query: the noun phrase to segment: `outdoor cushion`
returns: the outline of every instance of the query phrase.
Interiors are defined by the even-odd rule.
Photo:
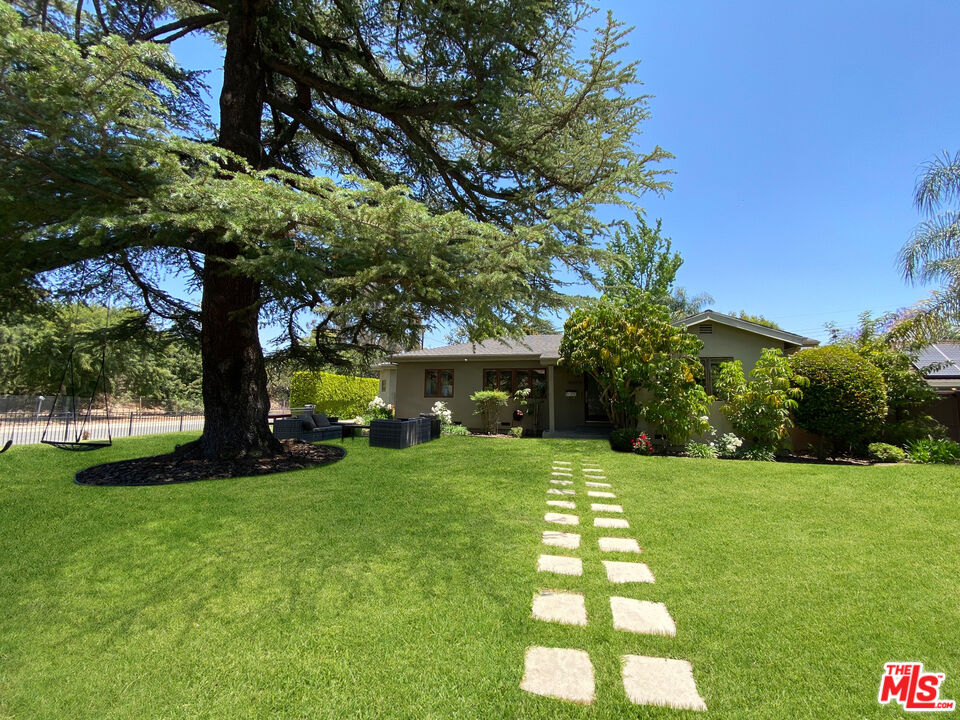
[[[319,414],[313,414],[312,418],[317,429],[318,428],[322,428],[329,427],[331,424],[326,414],[321,413]]]
[[[311,415],[306,413],[302,415],[301,414],[300,418],[302,422],[303,430],[309,432],[315,430],[317,426],[316,423]]]

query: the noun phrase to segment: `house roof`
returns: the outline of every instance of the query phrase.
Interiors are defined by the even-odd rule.
[[[549,334],[547,335],[527,335],[520,339],[501,338],[472,343],[462,343],[433,348],[410,351],[391,356],[391,361],[418,361],[483,358],[504,357],[554,360],[559,358],[559,349],[563,334]]]
[[[924,348],[918,355],[915,365],[924,375],[928,380],[937,380],[960,379],[960,342],[939,342]]]
[[[688,328],[706,322],[710,322],[724,325],[774,339],[778,341],[803,347],[811,347],[819,345],[818,340],[739,318],[711,310],[689,316],[675,323]]]
[[[473,343],[469,342],[405,352],[390,356],[389,362],[409,362],[439,360],[460,360],[502,358],[554,361],[558,359],[562,334],[545,334],[541,335],[527,335],[520,339],[500,338]],[[713,311],[708,310],[675,322],[676,326],[689,327],[707,322],[730,326],[782,342],[803,347],[819,345],[817,340],[751,322]]]

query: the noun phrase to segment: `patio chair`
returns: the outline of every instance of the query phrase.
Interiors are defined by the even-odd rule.
[[[274,423],[274,435],[279,439],[294,439],[311,442],[333,439],[342,439],[343,427],[336,423],[331,423],[325,414],[315,414],[306,413],[294,418],[278,418]]]

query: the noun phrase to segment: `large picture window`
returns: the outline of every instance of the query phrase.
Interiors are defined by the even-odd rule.
[[[533,368],[531,369],[484,369],[483,374],[483,387],[487,390],[501,390],[510,394],[522,389],[531,388],[531,398],[542,398],[546,396],[547,382],[547,373],[545,368]]]
[[[454,396],[454,369],[429,369],[425,370],[424,393],[424,397],[430,397],[449,398]]]

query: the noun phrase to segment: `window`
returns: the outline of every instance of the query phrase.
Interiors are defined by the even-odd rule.
[[[733,361],[732,357],[701,357],[700,360],[703,366],[703,377],[697,380],[704,388],[708,394],[713,395],[714,391],[713,383],[720,371],[720,364]]]
[[[545,368],[535,368],[531,369],[487,369],[483,371],[483,387],[487,390],[501,390],[509,394],[513,394],[518,390],[528,388],[532,389],[531,399],[545,397],[547,388],[547,372]]]
[[[437,397],[446,398],[453,397],[454,393],[454,370],[450,369],[430,369],[425,370],[424,397]]]

